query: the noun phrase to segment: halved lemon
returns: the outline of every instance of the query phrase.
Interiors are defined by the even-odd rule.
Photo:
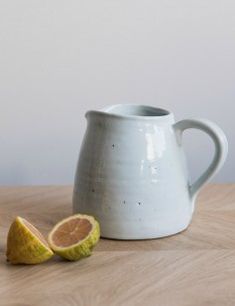
[[[6,255],[8,260],[13,264],[35,264],[43,262],[47,260],[53,256],[53,252],[50,248],[47,242],[41,233],[30,223],[26,220],[20,217],[16,217],[16,218],[11,225],[8,233],[7,242],[7,250]]]
[[[96,245],[99,240],[100,236],[100,228],[98,223],[93,216],[77,214],[63,220],[56,224],[50,233],[48,237],[48,241],[50,246],[54,252],[62,257],[67,259],[71,261],[75,261],[80,259],[91,255],[93,247]]]

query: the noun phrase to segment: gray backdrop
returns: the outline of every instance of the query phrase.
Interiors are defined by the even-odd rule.
[[[0,120],[0,184],[63,184],[72,183],[78,154],[85,127],[84,112],[89,109],[98,109],[108,104],[123,103],[137,103],[153,105],[165,108],[174,112],[177,120],[192,116],[208,118],[218,123],[225,131],[229,140],[229,155],[226,165],[214,181],[221,182],[234,181],[234,140],[235,120],[234,115],[235,81],[235,2],[226,0],[163,0],[92,0],[67,0],[35,0],[1,0],[0,5],[0,101],[1,105]],[[207,136],[195,131],[188,131],[185,135],[185,145],[193,179],[203,171],[212,157],[213,147]]]

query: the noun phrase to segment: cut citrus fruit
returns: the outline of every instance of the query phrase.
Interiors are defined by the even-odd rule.
[[[11,225],[8,233],[7,244],[7,250],[6,255],[8,260],[13,264],[35,264],[43,262],[47,260],[53,256],[53,252],[50,248],[49,245],[41,233],[30,223],[26,220],[20,217],[16,217],[16,218]]]
[[[98,223],[94,217],[80,214],[76,214],[63,220],[57,224],[55,226],[52,230],[49,235],[48,240],[50,246],[54,252],[62,257],[67,259],[71,261],[79,260],[81,258],[91,255],[93,247],[97,244],[100,236],[100,228]]]

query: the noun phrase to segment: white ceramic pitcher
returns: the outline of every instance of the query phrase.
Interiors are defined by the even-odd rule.
[[[216,124],[204,119],[187,119],[175,123],[173,114],[166,110],[142,105],[124,105],[111,106],[98,111],[87,111],[86,116],[88,123],[86,132],[80,152],[75,181],[73,199],[74,212],[84,213],[94,215],[100,223],[102,237],[120,239],[141,239],[156,238],[174,234],[187,228],[191,220],[194,209],[195,197],[200,189],[221,167],[225,161],[228,149],[226,137],[223,132]],[[211,137],[215,146],[215,152],[213,160],[207,169],[193,184],[189,183],[184,152],[182,145],[182,131],[191,128],[201,129]]]

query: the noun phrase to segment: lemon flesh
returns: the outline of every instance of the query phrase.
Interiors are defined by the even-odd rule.
[[[77,214],[63,220],[55,225],[48,237],[48,241],[51,248],[55,253],[66,259],[71,261],[75,261],[80,259],[91,255],[93,247],[98,243],[100,236],[100,228],[99,224],[94,217],[87,215]]]
[[[31,224],[26,220],[20,217],[16,217],[16,218],[11,225],[8,233],[7,242],[7,250],[6,255],[8,260],[13,264],[34,264],[41,263],[47,260],[53,256],[53,252],[50,248],[47,242],[40,232]]]

